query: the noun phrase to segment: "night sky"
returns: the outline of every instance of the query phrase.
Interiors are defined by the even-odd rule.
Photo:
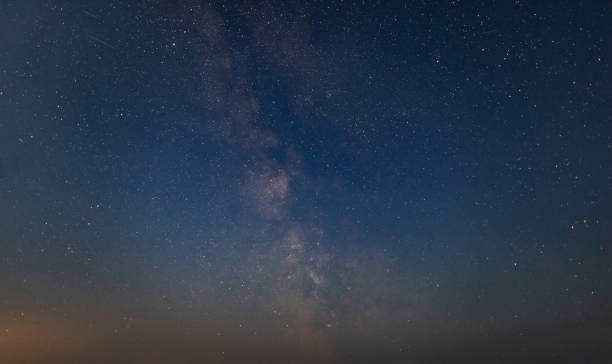
[[[270,1],[124,0],[96,1],[0,0],[0,364],[149,363],[611,363],[612,353],[612,7],[606,1],[481,1]]]

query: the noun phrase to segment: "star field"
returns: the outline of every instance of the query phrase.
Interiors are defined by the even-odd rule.
[[[234,1],[92,1],[4,0],[0,7],[0,363],[517,363],[607,363],[612,353],[612,117],[610,78],[610,5],[603,2]]]

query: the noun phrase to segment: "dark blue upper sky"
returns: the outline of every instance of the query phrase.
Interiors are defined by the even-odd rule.
[[[609,352],[612,296],[612,121],[610,63],[610,6],[604,2],[509,2],[239,1],[9,1],[0,3],[0,275],[0,361],[43,363],[53,360],[73,362],[332,362],[557,362],[575,357],[603,364]]]

